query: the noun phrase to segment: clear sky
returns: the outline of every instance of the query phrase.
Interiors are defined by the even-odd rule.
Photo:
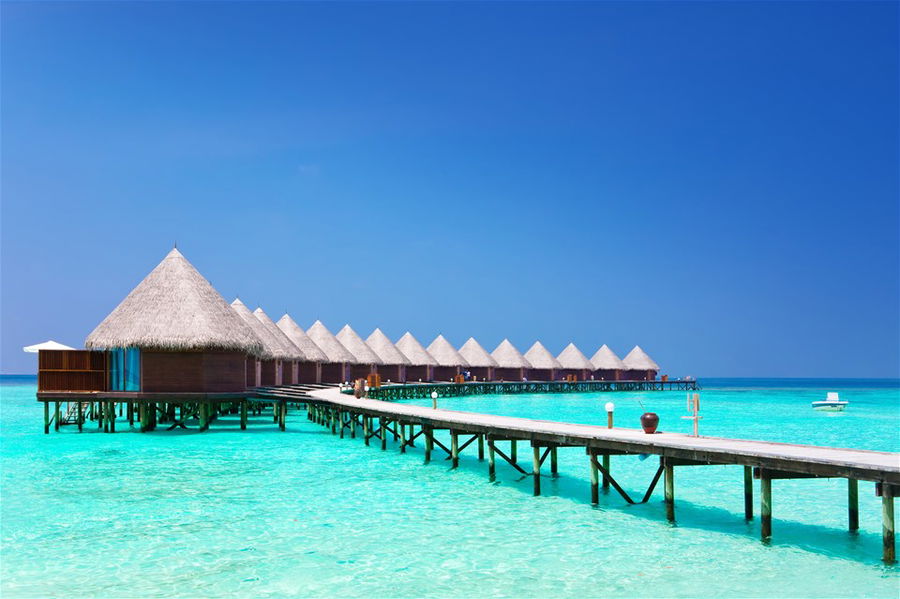
[[[75,346],[176,244],[229,301],[237,294],[252,308],[261,305],[275,320],[288,310],[304,328],[318,318],[334,331],[349,322],[364,337],[378,325],[394,340],[409,329],[425,344],[440,332],[457,346],[473,335],[490,350],[506,336],[523,351],[537,338],[556,353],[572,340],[589,355],[605,342],[622,356],[638,343],[672,375],[896,377],[900,366],[900,244],[898,238],[898,4],[893,2],[357,4],[266,3],[2,3],[2,372],[35,372],[35,359],[20,347],[51,338]]]

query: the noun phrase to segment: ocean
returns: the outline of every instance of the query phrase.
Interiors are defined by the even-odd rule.
[[[494,483],[472,445],[464,452],[458,470],[440,458],[425,466],[421,446],[400,455],[396,445],[365,447],[361,438],[340,440],[293,408],[289,413],[286,432],[279,432],[270,415],[251,416],[249,430],[240,432],[236,417],[223,417],[206,432],[187,431],[131,433],[120,419],[116,434],[102,434],[90,422],[81,434],[73,427],[43,436],[43,412],[35,397],[35,377],[1,377],[0,386],[0,592],[3,597],[332,597],[508,596],[517,597],[897,597],[900,593],[900,568],[881,564],[881,503],[871,483],[859,483],[860,532],[846,532],[846,481],[841,479],[776,480],[773,484],[773,535],[770,543],[759,541],[759,516],[747,523],[743,517],[743,470],[735,465],[676,468],[676,523],[666,522],[661,485],[646,505],[628,505],[613,490],[591,506],[588,463],[583,448],[559,449],[559,477],[543,479],[542,497],[532,497],[532,483],[499,459]],[[702,381],[700,434],[900,452],[900,381],[709,379]],[[689,432],[684,391],[463,397],[440,399],[443,408],[605,425],[604,403],[614,402],[616,426],[639,428],[638,417],[645,409],[660,414],[660,430]],[[612,473],[632,495],[644,492],[658,463],[655,457],[613,456]],[[851,403],[844,413],[813,412],[808,404],[834,390]]]

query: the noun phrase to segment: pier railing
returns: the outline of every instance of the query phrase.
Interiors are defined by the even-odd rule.
[[[669,381],[580,381],[576,382],[556,381],[483,382],[394,384],[369,389],[368,394],[369,398],[390,401],[429,398],[433,392],[437,392],[439,397],[499,394],[573,393],[594,392],[687,390],[692,391],[700,388],[696,380],[671,380]]]

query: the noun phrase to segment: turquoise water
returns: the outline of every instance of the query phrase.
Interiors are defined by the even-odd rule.
[[[266,416],[252,417],[250,430],[241,433],[234,418],[223,418],[207,434],[192,431],[102,435],[90,425],[82,435],[73,430],[42,435],[42,409],[34,400],[34,380],[5,379],[0,391],[0,448],[2,455],[0,522],[0,593],[3,597],[288,596],[526,596],[549,597],[632,596],[862,596],[895,597],[900,593],[900,570],[881,564],[880,504],[870,483],[860,483],[860,534],[846,533],[846,482],[841,480],[774,481],[773,538],[769,545],[759,542],[759,519],[744,523],[741,467],[687,467],[676,470],[676,525],[666,523],[660,490],[647,505],[627,506],[616,493],[602,495],[598,507],[590,506],[587,461],[582,449],[560,449],[560,477],[544,479],[542,498],[531,497],[532,483],[498,460],[498,477],[492,484],[470,445],[456,471],[441,459],[424,466],[420,447],[402,456],[392,444],[386,453],[357,439],[339,439],[292,410],[284,434]],[[702,397],[702,434],[900,451],[900,392],[895,382],[706,381]],[[591,423],[605,423],[604,402],[615,402],[617,425],[635,426],[643,407],[661,414],[661,430],[688,431],[683,393],[548,395],[441,399],[441,407]],[[642,494],[657,465],[655,458],[613,457],[612,470],[626,490]],[[808,403],[835,389],[852,404],[844,414],[815,413]]]

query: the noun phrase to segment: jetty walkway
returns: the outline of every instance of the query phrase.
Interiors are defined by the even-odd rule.
[[[549,455],[551,473],[556,474],[556,454],[559,447],[584,447],[591,475],[591,503],[599,503],[599,486],[612,487],[629,503],[643,503],[648,501],[662,476],[666,513],[670,522],[675,520],[675,467],[731,464],[743,466],[745,519],[753,519],[753,479],[759,479],[761,523],[761,535],[764,540],[772,535],[772,480],[806,478],[846,478],[848,482],[848,527],[851,532],[858,529],[858,481],[873,481],[883,506],[883,560],[889,563],[895,561],[894,520],[894,498],[900,491],[900,454],[895,453],[711,437],[697,437],[675,433],[644,434],[641,430],[605,427],[430,408],[368,398],[358,399],[334,387],[299,392],[288,387],[262,391],[264,398],[307,403],[309,420],[328,426],[335,435],[355,437],[360,430],[367,446],[375,438],[385,450],[389,435],[398,441],[402,453],[419,438],[423,438],[427,463],[436,447],[445,452],[456,468],[462,450],[476,442],[480,461],[487,447],[489,477],[494,478],[497,455],[522,474],[533,476],[534,495],[541,493],[541,470]],[[646,491],[635,499],[618,484],[610,470],[610,455],[647,454],[659,456],[659,466]],[[517,443],[525,443],[532,448],[530,471],[519,465]],[[448,430],[451,440],[449,449],[433,435],[436,430]]]
[[[493,394],[554,393],[604,392],[627,391],[695,391],[700,389],[699,383],[693,379],[678,379],[674,380],[634,380],[612,381],[591,380],[587,381],[498,381],[451,383],[423,383],[389,384],[369,389],[368,396],[373,399],[394,400],[426,398],[436,391],[440,397]]]

